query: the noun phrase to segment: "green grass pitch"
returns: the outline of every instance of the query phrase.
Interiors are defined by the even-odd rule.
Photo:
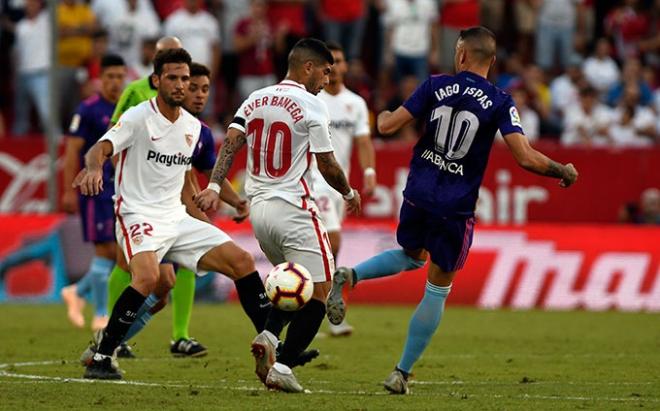
[[[392,396],[385,393],[380,384],[398,360],[413,307],[352,306],[348,318],[356,328],[355,334],[347,338],[317,338],[311,346],[321,349],[321,356],[312,363],[295,370],[300,381],[312,393],[295,395],[266,391],[254,376],[249,344],[254,333],[250,324],[237,304],[197,305],[193,313],[192,334],[209,348],[209,356],[199,359],[175,359],[170,357],[168,348],[171,314],[167,307],[135,341],[134,351],[140,359],[120,361],[126,373],[123,383],[87,382],[81,379],[83,369],[76,361],[91,335],[88,331],[74,329],[66,322],[64,306],[0,305],[0,409],[23,410],[48,409],[54,410],[99,409],[134,410],[193,410],[216,409],[256,410],[561,410],[587,409],[591,410],[660,409],[660,319],[657,314],[515,311],[486,311],[449,307],[438,332],[416,367],[411,396]]]

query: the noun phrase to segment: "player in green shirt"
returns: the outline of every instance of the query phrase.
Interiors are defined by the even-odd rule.
[[[171,292],[173,312],[173,328],[172,341],[191,340],[189,334],[189,327],[195,291],[195,273],[180,266],[176,273],[176,282]],[[157,90],[153,88],[149,76],[134,81],[126,87],[117,104],[111,120],[113,124],[117,123],[124,112],[134,106],[156,96]],[[116,264],[108,280],[108,302],[110,313],[118,298],[131,281],[131,274],[127,270],[127,263],[123,268]],[[194,349],[172,352],[176,356],[193,356],[197,357],[206,355],[206,347],[196,342],[193,344],[178,344],[178,346],[188,346]],[[156,43],[156,51],[175,48],[183,48],[180,40],[175,37],[163,37]],[[127,345],[121,345],[117,356],[134,357]]]
[[[140,103],[156,96],[157,92],[151,85],[150,77],[146,77],[139,79],[132,82],[126,87],[117,104],[111,120],[112,124],[116,124],[123,113],[131,107],[138,105]]]

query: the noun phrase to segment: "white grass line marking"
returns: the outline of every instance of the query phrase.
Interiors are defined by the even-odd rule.
[[[63,360],[36,361],[0,364],[0,377],[23,379],[29,381],[8,381],[13,384],[58,383],[108,384],[166,388],[192,388],[221,389],[233,391],[260,391],[265,389],[260,386],[227,386],[226,383],[232,383],[226,380],[220,380],[221,384],[217,385],[183,384],[174,382],[158,383],[133,380],[94,380],[79,378],[56,377],[28,374],[22,374],[5,371],[4,368],[13,367],[23,367],[39,365],[45,365],[62,364]],[[526,394],[510,396],[495,394],[491,395],[473,394],[466,394],[470,397],[487,397],[501,399],[510,398],[558,401],[581,401],[632,402],[645,402],[660,403],[660,398],[634,397],[602,397],[538,395]],[[354,395],[361,396],[390,395],[384,391],[373,392],[360,390],[356,391],[341,391],[322,389],[312,391],[306,390],[306,393],[336,395]],[[424,385],[508,385],[495,382],[483,381],[474,382],[456,381],[411,381],[411,384]],[[446,393],[418,393],[413,395],[433,397],[446,396]],[[553,383],[559,384],[580,385],[580,382],[568,382],[554,381]],[[316,383],[330,383],[327,381],[312,381]],[[245,382],[245,380],[238,380],[238,382]],[[644,382],[642,384],[653,384]],[[604,383],[609,385],[614,383]]]
[[[114,380],[90,380],[78,378],[46,377],[48,376],[31,375],[10,373],[4,371],[0,371],[0,377],[7,377],[28,379],[30,381],[12,381],[11,383],[17,384],[22,383],[26,384],[45,383],[63,383],[74,382],[90,384],[106,384],[125,385],[149,387],[170,388],[205,388],[210,389],[214,388],[235,391],[260,391],[265,389],[261,387],[238,386],[232,387],[221,385],[173,384],[166,384],[145,382],[141,381]],[[645,402],[660,403],[660,399],[654,398],[596,397],[572,396],[533,395],[527,394],[514,396],[496,395],[466,394],[470,397],[487,397],[499,399],[524,399],[558,401],[591,401],[596,402],[600,401],[613,402]],[[319,390],[305,390],[309,394],[345,395],[368,396],[390,395],[382,391],[375,392],[363,391],[341,391],[321,389]],[[418,396],[437,397],[445,397],[449,394],[443,393],[425,393],[421,394],[413,393],[412,395]]]
[[[527,383],[512,381],[508,382],[494,381],[464,381],[460,380],[444,381],[426,381],[412,380],[408,383],[411,385],[474,385],[499,386],[518,385],[570,385],[579,386],[583,385],[602,386],[630,386],[653,385],[658,383],[645,381],[639,382],[603,382],[559,381],[543,381],[545,380],[525,382]]]
[[[552,353],[544,354],[522,353],[493,353],[486,352],[482,353],[461,353],[433,354],[425,355],[424,358],[472,359],[492,358],[521,359],[536,358],[541,359],[550,357],[555,358],[565,358],[578,359],[583,358],[587,359],[596,358],[604,358],[608,359],[615,358],[637,358],[642,357],[642,354],[630,353],[572,353],[556,354]]]
[[[29,362],[9,363],[4,363],[0,364],[0,370],[11,367],[25,367],[29,366],[48,365],[58,364],[67,363],[67,361],[61,360],[56,361],[54,360],[50,360],[48,361],[33,361]]]

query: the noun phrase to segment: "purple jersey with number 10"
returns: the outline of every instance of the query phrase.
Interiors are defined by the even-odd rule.
[[[425,132],[415,147],[404,195],[409,202],[435,215],[469,217],[473,215],[481,184],[494,138],[498,128],[503,135],[515,132],[523,133],[518,113],[509,94],[497,88],[484,78],[476,74],[464,71],[453,76],[443,75],[431,76],[415,90],[413,94],[403,105],[414,117],[425,121]]]

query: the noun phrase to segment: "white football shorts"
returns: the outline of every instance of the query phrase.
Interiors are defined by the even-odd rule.
[[[168,220],[149,217],[134,213],[128,213],[123,215],[118,215],[115,228],[118,243],[122,249],[128,262],[137,253],[147,251],[155,251],[159,262],[166,258],[170,261],[175,262],[197,272],[197,264],[203,255],[213,248],[231,240],[227,234],[215,226],[197,219],[187,214],[181,219]],[[200,275],[206,274],[205,270],[201,271]]]
[[[334,260],[325,227],[319,216],[318,208],[313,201],[304,201],[304,208],[298,207],[280,198],[272,198],[251,204],[250,220],[256,237],[262,250],[271,263],[275,265],[285,262],[293,262],[304,266],[310,273],[314,282],[320,282],[331,281],[335,268]]]
[[[341,231],[341,227],[345,216],[345,202],[342,197],[341,194],[335,191],[331,192],[323,190],[325,191],[317,191],[315,194],[315,200],[320,213],[320,215],[328,232],[337,232]]]

